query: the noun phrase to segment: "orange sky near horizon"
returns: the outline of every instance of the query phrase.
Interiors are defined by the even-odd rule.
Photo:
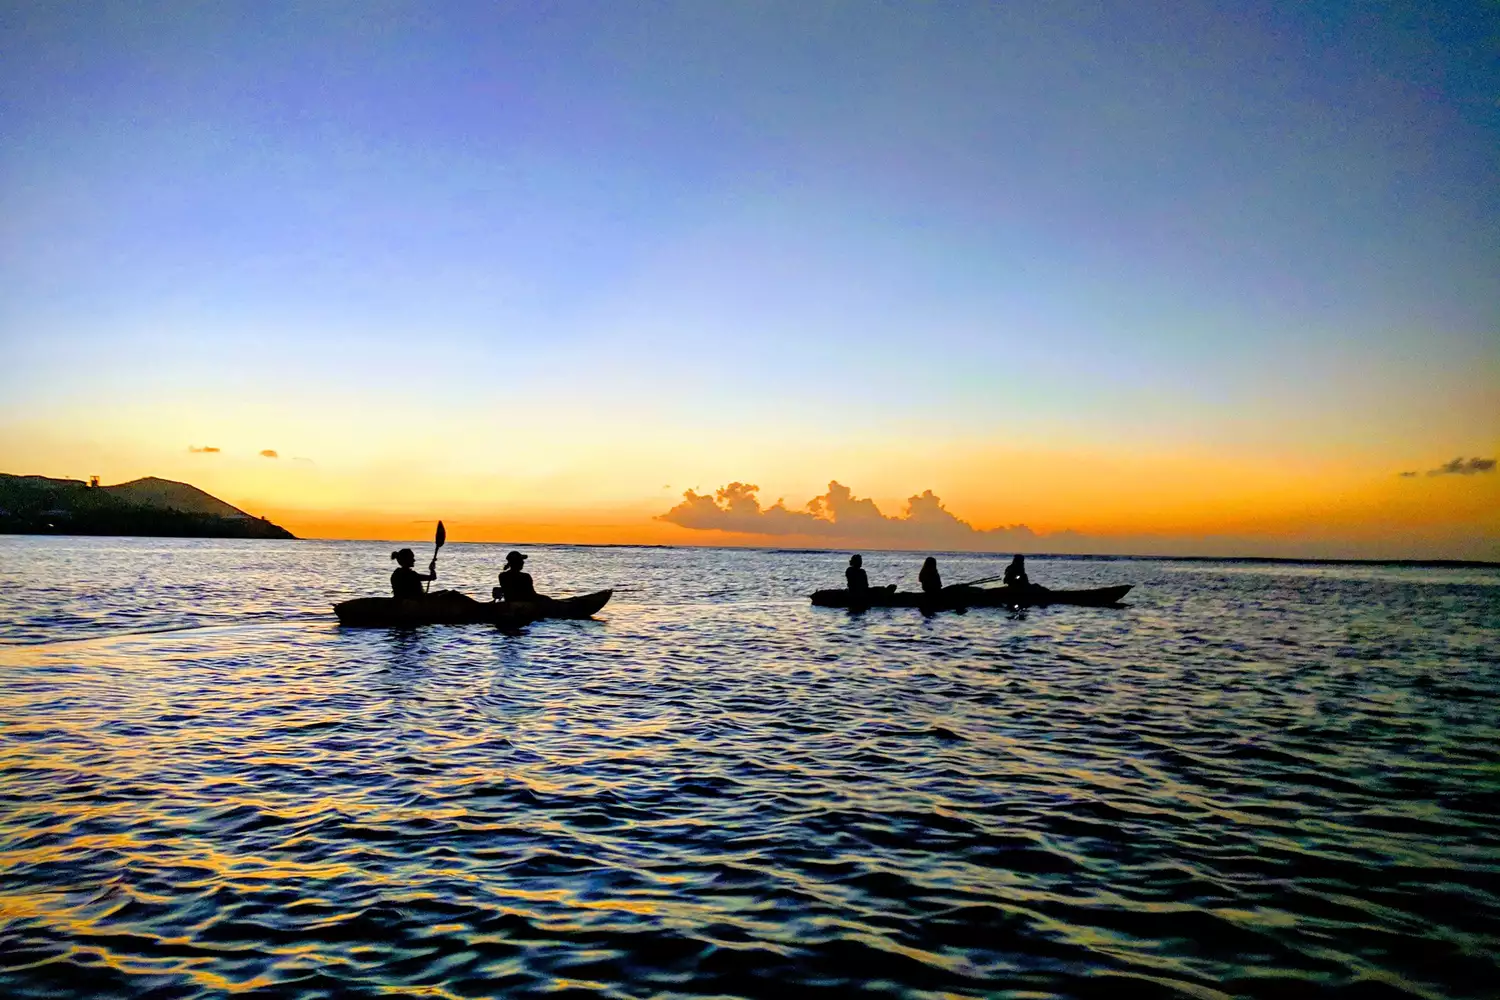
[[[1200,511],[1183,511],[1180,519],[1111,523],[1104,519],[1053,526],[1031,523],[1040,536],[1032,550],[1167,555],[1273,555],[1283,557],[1500,559],[1500,490],[1494,482],[1457,482],[1447,479],[1373,487],[1361,496],[1301,498],[1301,506],[1238,511],[1218,518]],[[570,513],[522,512],[507,516],[460,509],[444,519],[454,541],[533,543],[761,546],[835,548],[925,548],[919,543],[894,543],[876,538],[834,538],[810,535],[781,536],[686,529],[655,518],[667,505],[651,513],[621,509]],[[436,520],[354,511],[323,511],[270,507],[263,514],[303,537],[421,541],[430,538]],[[980,530],[1016,522],[982,519],[951,503],[946,506]],[[1060,543],[1054,532],[1072,529],[1086,537],[1083,545]],[[887,516],[900,515],[905,505],[900,500],[877,504]]]
[[[823,535],[778,536],[688,529],[659,519],[690,489],[707,495],[732,480],[757,482],[762,508],[783,497],[788,508],[799,511],[835,477],[859,496],[870,496],[888,518],[904,515],[907,497],[931,488],[951,513],[979,529],[1025,523],[1040,535],[1032,549],[1126,553],[1401,558],[1405,557],[1500,559],[1500,474],[1425,475],[1437,462],[1416,463],[1414,478],[1366,457],[1273,454],[1216,456],[1206,449],[1114,454],[1078,446],[1053,450],[951,440],[924,453],[896,446],[876,455],[848,448],[841,463],[817,445],[779,459],[741,447],[744,462],[719,457],[722,474],[688,480],[683,467],[704,457],[695,449],[674,469],[658,460],[661,447],[624,448],[612,460],[591,449],[570,455],[562,441],[551,440],[530,454],[513,449],[512,463],[534,474],[486,472],[487,461],[464,473],[438,462],[307,460],[285,448],[266,459],[254,445],[279,443],[244,435],[236,442],[217,436],[219,452],[190,452],[187,445],[140,447],[107,438],[68,451],[45,430],[31,427],[31,434],[0,437],[0,467],[8,471],[80,478],[100,474],[107,483],[150,475],[186,481],[305,537],[422,541],[440,516],[454,540],[532,543],[922,547],[921,542]],[[551,456],[539,475],[527,463],[543,452]],[[814,471],[809,457],[826,460],[836,475]],[[1084,539],[1051,538],[1062,531],[1078,532]]]

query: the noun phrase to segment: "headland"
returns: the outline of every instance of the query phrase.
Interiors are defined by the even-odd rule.
[[[135,536],[290,539],[297,537],[287,529],[235,507],[189,484],[151,477],[110,486],[76,480],[0,473],[0,534],[130,535]]]

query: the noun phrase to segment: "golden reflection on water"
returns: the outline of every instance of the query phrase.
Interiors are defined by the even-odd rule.
[[[474,996],[499,979],[528,991],[573,988],[766,996],[868,978],[929,996],[970,996],[1005,986],[1019,996],[1144,989],[1189,996],[1260,995],[1374,981],[1431,997],[1476,995],[1500,950],[1486,881],[1500,865],[1489,830],[1500,746],[1500,680],[1483,651],[1500,624],[1490,590],[1416,589],[1331,570],[1300,595],[1283,577],[1114,563],[1038,563],[1075,583],[1138,582],[1135,607],[933,617],[825,614],[790,598],[819,583],[831,555],[557,550],[541,554],[560,578],[644,581],[597,623],[540,623],[517,635],[458,629],[395,634],[342,631],[324,621],[331,594],[298,590],[306,580],[363,580],[368,551],[292,546],[258,578],[232,552],[174,564],[214,586],[152,600],[175,622],[255,604],[284,618],[0,651],[0,984],[59,990],[54,970],[71,968],[111,993],[183,988],[208,994],[353,985],[367,994]],[[72,598],[69,621],[141,623],[133,582]],[[13,619],[29,638],[51,627],[30,609]],[[982,560],[954,576],[986,576]]]

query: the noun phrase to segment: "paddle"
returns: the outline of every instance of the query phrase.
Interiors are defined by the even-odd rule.
[[[437,524],[435,535],[435,544],[433,560],[435,564],[438,552],[445,543],[446,539],[446,531],[443,523],[440,519]],[[427,580],[424,591],[430,591],[430,586],[431,580]]]
[[[998,581],[1003,579],[1003,574],[987,577],[963,583],[953,584],[947,585],[944,589],[950,589],[958,587],[970,587]]]

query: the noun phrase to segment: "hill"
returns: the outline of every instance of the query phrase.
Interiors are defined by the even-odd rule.
[[[0,474],[0,533],[163,536],[292,539],[295,535],[263,518],[257,518],[189,484],[149,477],[111,486],[96,486],[76,480]]]
[[[116,485],[99,487],[107,493],[131,504],[162,510],[173,509],[186,513],[226,517],[250,517],[247,513],[189,484],[152,477],[147,477]]]

